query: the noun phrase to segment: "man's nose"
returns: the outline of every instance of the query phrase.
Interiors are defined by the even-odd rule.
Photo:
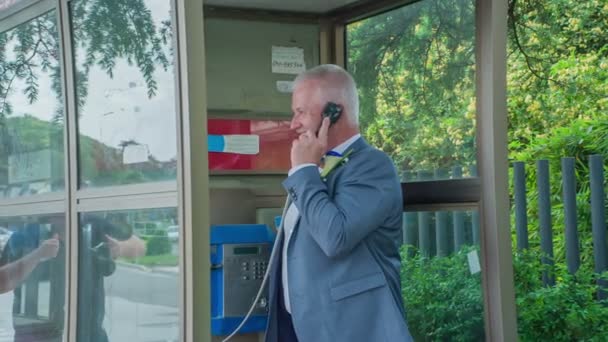
[[[300,127],[300,125],[299,121],[295,118],[293,118],[290,123],[290,129],[292,130],[296,129]]]

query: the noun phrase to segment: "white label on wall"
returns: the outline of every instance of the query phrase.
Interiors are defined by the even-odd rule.
[[[288,47],[272,46],[272,58],[271,62],[272,66],[272,73],[294,74],[298,74],[305,71],[306,67],[304,59],[304,52],[303,48],[293,47]]]
[[[131,164],[136,163],[147,162],[149,153],[148,154],[148,149],[147,145],[133,144],[134,145],[129,145],[124,148],[123,155],[123,164]]]
[[[293,92],[293,88],[294,82],[292,81],[277,81],[276,84],[277,90],[281,93],[291,93]]]
[[[475,274],[480,272],[481,271],[480,264],[477,252],[477,250],[473,250],[467,254],[469,267],[471,274]]]

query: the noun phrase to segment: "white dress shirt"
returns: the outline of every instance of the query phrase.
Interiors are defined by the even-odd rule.
[[[284,232],[284,241],[282,251],[282,260],[281,264],[282,270],[282,281],[284,301],[286,310],[291,314],[291,306],[289,298],[288,275],[288,265],[287,252],[290,239],[295,228],[295,226],[299,217],[299,212],[293,201],[285,214],[283,226]],[[341,144],[335,147],[332,151],[342,154],[358,139],[362,136],[360,134],[356,134]],[[289,170],[288,176],[290,176],[301,169],[307,167],[316,166],[316,164],[301,164]],[[318,171],[323,171],[320,167]]]

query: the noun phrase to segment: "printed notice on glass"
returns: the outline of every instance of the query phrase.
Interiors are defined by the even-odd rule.
[[[481,270],[478,254],[476,249],[467,254],[468,261],[470,273],[473,274],[479,273]]]
[[[305,71],[306,67],[304,59],[304,49],[296,47],[288,47],[272,46],[272,73],[293,74],[298,74]]]

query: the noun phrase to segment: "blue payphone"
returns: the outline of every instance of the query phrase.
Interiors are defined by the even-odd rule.
[[[238,225],[211,225],[211,246],[211,325],[212,335],[217,336],[227,335],[233,332],[246,316],[261,286],[269,261],[275,236],[268,226],[263,224],[242,224]],[[268,296],[265,289],[245,324],[239,329],[240,333],[264,332],[267,323],[268,303]]]

